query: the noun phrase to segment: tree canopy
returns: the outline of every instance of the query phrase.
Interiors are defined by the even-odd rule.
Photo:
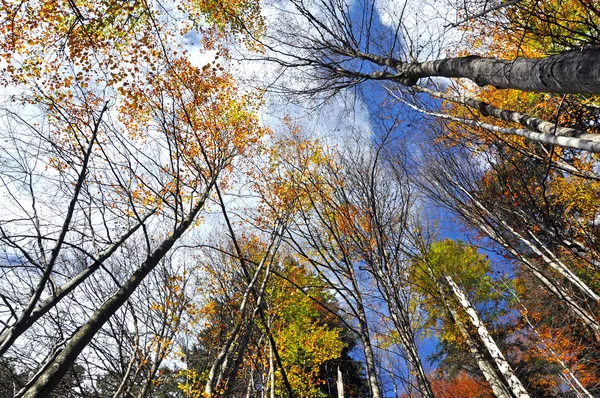
[[[110,0],[7,0],[0,2],[0,198],[0,397],[431,397],[592,397],[600,395],[600,207],[600,3],[593,0],[442,0],[235,0],[130,1]]]

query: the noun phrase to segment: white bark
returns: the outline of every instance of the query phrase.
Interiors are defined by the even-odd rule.
[[[481,341],[494,361],[497,368],[507,381],[512,392],[517,398],[529,398],[529,395],[503,355],[496,343],[488,332],[486,327],[481,321],[478,315],[465,294],[449,275],[445,279],[457,300],[469,317],[478,334]]]
[[[600,301],[600,297],[564,264],[553,255],[554,258],[551,258],[547,255],[549,251],[544,252],[529,240],[515,230],[502,219],[494,216],[483,204],[471,195],[462,185],[454,183],[458,189],[462,191],[472,202],[474,205],[491,219],[496,221],[501,227],[542,259],[546,264],[559,273],[582,292],[586,296],[593,301],[596,302]],[[452,178],[449,174],[448,178]]]
[[[469,350],[475,358],[478,366],[492,390],[494,394],[497,398],[512,398],[508,388],[500,378],[494,369],[494,367],[488,361],[477,346],[455,309],[450,305],[447,306],[459,330],[465,339],[469,348]]]
[[[527,315],[527,310],[517,295],[511,291],[512,295],[520,304],[524,311],[523,316],[527,324],[536,335],[544,350],[548,351],[558,363],[559,363],[563,370],[569,377],[563,376],[565,381],[573,390],[577,392],[578,397],[594,398],[591,394],[580,381],[567,365],[553,349],[544,342],[544,340],[529,319]]]
[[[269,246],[254,274],[252,279],[245,290],[239,310],[242,315],[241,318],[240,323],[237,323],[220,351],[219,354],[210,368],[208,379],[205,385],[204,394],[209,397],[213,395],[213,390],[219,369],[221,369],[233,343],[237,337],[247,312],[247,306],[251,292],[253,292],[259,276],[261,273],[273,245],[273,240]]]
[[[344,398],[344,391],[343,376],[339,366],[338,364],[337,369],[337,377],[336,382],[337,394],[337,398]]]
[[[591,331],[596,340],[600,341],[600,324],[595,316],[580,306],[569,290],[563,286],[562,282],[550,275],[537,264],[524,255],[507,240],[503,233],[512,231],[504,229],[505,223],[493,214],[444,168],[440,166],[438,170],[444,177],[444,181],[434,180],[435,187],[430,191],[437,195],[450,207],[459,213],[463,218],[477,227],[490,238],[502,246],[525,266],[549,292],[566,305],[569,310],[574,315]],[[457,193],[453,189],[459,190],[466,197],[458,199]],[[499,222],[500,233],[496,228],[494,222]],[[464,204],[469,201],[473,207]],[[552,262],[548,265],[553,266]]]
[[[371,393],[372,398],[380,398],[382,397],[377,378],[377,374],[376,370],[374,353],[372,349],[369,333],[365,326],[363,327],[363,322],[359,321],[361,324],[360,328],[361,332],[361,336],[360,336],[365,356],[365,365],[367,373],[367,377],[369,386]]]
[[[420,92],[426,93],[433,96],[463,105],[467,105],[478,110],[484,116],[491,116],[509,122],[517,123],[530,130],[549,135],[556,135],[568,137],[584,138],[594,141],[600,140],[600,135],[596,134],[588,134],[583,131],[577,129],[561,126],[542,119],[518,112],[495,107],[483,101],[464,96],[456,96],[440,92],[424,87],[415,86],[414,90]]]
[[[600,341],[600,326],[593,315],[580,306],[577,302],[571,295],[569,291],[555,281],[548,278],[542,270],[532,262],[525,258],[500,236],[497,234],[486,225],[474,219],[471,219],[472,222],[492,239],[493,239],[505,248],[511,254],[525,265],[542,284],[546,289],[565,304],[573,314],[589,328],[597,340]]]
[[[269,340],[269,370],[270,392],[270,398],[275,398],[275,370],[274,363],[273,348],[271,343]]]
[[[452,305],[452,301],[430,267],[427,263],[427,270],[430,278],[437,288],[441,300],[448,311],[454,323],[458,328],[466,342],[470,352],[474,357],[479,368],[497,398],[512,398],[510,391],[503,380],[499,376],[493,366],[483,354],[473,339],[455,307]]]
[[[556,135],[552,134],[532,131],[527,129],[497,126],[492,124],[453,116],[443,113],[435,112],[431,112],[416,106],[396,96],[395,98],[417,111],[423,114],[447,120],[458,122],[465,125],[480,128],[504,135],[514,135],[523,137],[536,142],[583,150],[595,153],[600,153],[600,135],[596,134],[582,134],[576,137]]]

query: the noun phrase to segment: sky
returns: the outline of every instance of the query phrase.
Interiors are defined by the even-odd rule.
[[[285,116],[289,116],[306,131],[325,140],[329,145],[344,145],[355,135],[376,142],[392,128],[392,138],[404,144],[411,156],[418,157],[423,148],[416,145],[421,137],[421,114],[392,100],[380,83],[367,82],[324,101],[319,97],[313,100],[291,101],[269,92],[265,93],[265,103],[260,116],[262,122],[276,130]],[[374,11],[371,28],[380,35],[378,45],[385,49],[394,39],[398,21],[403,20],[406,36],[413,39],[398,42],[398,50],[410,49],[418,61],[443,56],[445,48],[450,48],[461,40],[458,32],[447,34],[445,27],[449,22],[456,19],[450,8],[432,0],[409,0],[405,3],[392,0],[376,0],[374,4]],[[279,76],[279,71],[264,63],[237,63],[233,73],[239,73],[242,81],[252,82],[259,78],[259,84],[269,85],[270,81],[288,78]],[[452,215],[442,209],[436,208],[429,202],[423,201],[423,210],[438,219],[439,237],[466,239],[466,235]],[[214,60],[216,52],[201,53],[197,44],[199,37],[191,34],[185,37],[184,42],[190,53],[190,58],[196,66],[202,66]],[[360,0],[349,1],[349,18],[357,20],[362,10]],[[424,342],[422,354],[424,358],[432,352],[435,341],[427,338]],[[266,15],[270,20],[277,19],[277,9],[267,9]]]
[[[390,97],[380,82],[365,82],[315,109],[312,103],[307,103],[305,107],[293,104],[282,102],[280,97],[274,96],[270,98],[263,113],[263,121],[269,125],[276,125],[278,120],[285,114],[291,115],[307,131],[315,131],[320,136],[325,136],[334,144],[340,144],[346,141],[351,134],[359,133],[371,140],[376,141],[396,123],[398,123],[392,134],[395,139],[404,143],[410,156],[417,162],[420,152],[427,149],[416,145],[422,138],[423,118],[419,113],[397,102],[390,101]],[[422,61],[451,55],[460,47],[461,32],[447,30],[448,24],[457,20],[456,10],[439,1],[417,0],[408,0],[405,5],[397,0],[376,0],[372,21],[372,30],[378,33],[379,44],[384,48],[392,43],[398,21],[402,18],[407,34],[413,41],[405,41],[399,45],[410,48],[418,61]],[[424,217],[436,223],[437,238],[458,239],[474,243],[473,238],[474,234],[458,221],[454,215],[424,198],[420,203]],[[428,369],[432,365],[425,359],[435,351],[436,339],[424,337],[421,343],[420,353]],[[349,2],[351,20],[360,20],[362,0]],[[269,65],[250,68],[251,76],[270,77]],[[506,260],[494,252],[479,250],[489,256],[492,261],[498,264],[506,264]],[[390,392],[392,387],[389,379],[384,387]],[[424,99],[426,105],[435,105],[431,99]]]
[[[319,103],[319,98],[312,102],[305,98],[303,103],[286,102],[288,98],[268,93],[266,103],[261,115],[262,122],[276,129],[282,118],[288,115],[306,131],[311,132],[333,145],[345,145],[356,133],[364,139],[377,141],[392,128],[393,141],[403,142],[411,156],[417,157],[422,149],[415,144],[423,137],[421,130],[422,115],[398,102],[391,101],[387,92],[379,82],[366,82],[343,92],[323,103]],[[408,0],[406,8],[398,7],[399,2],[392,0],[376,0],[372,21],[372,31],[377,32],[382,48],[393,45],[397,21],[402,17],[409,35],[415,39],[409,43],[399,43],[400,46],[407,45],[413,46],[414,54],[421,60],[437,58],[450,41],[456,40],[457,35],[443,37],[444,26],[452,18],[451,11],[440,6],[440,2],[430,3],[426,1]],[[437,220],[439,238],[466,239],[464,232],[453,216],[425,200],[421,204],[424,213]],[[281,77],[272,65],[263,63],[241,63],[239,66],[241,74],[251,80],[258,79],[268,86],[273,79],[285,79],[289,76]],[[423,336],[420,346],[420,353],[427,369],[432,369],[427,359],[435,351],[436,339]],[[348,2],[351,19],[359,21],[362,11],[362,0]],[[384,380],[386,395],[393,394],[392,378]],[[270,9],[265,13],[269,20],[278,21],[277,10]],[[403,372],[401,365],[394,370]]]

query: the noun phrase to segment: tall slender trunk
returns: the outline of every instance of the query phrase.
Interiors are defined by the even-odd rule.
[[[40,303],[36,305],[34,309],[28,313],[24,312],[17,322],[4,330],[0,336],[0,357],[2,357],[5,353],[20,336],[30,327],[53,308],[65,297],[101,267],[104,261],[113,255],[125,241],[131,237],[154,212],[154,210],[148,214],[137,224],[123,235],[106,250],[91,264],[70,280],[56,289],[53,294],[45,299]]]
[[[381,290],[388,305],[393,324],[397,330],[403,350],[407,356],[407,363],[416,375],[419,391],[422,397],[435,398],[424,369],[416,347],[414,332],[410,323],[409,315],[407,311],[403,306],[399,299],[390,297],[387,286],[384,286]],[[393,282],[389,284],[393,286]]]
[[[518,258],[533,271],[535,276],[555,295],[565,303],[569,308],[593,333],[596,339],[600,341],[600,325],[595,317],[580,306],[574,299],[568,291],[557,282],[549,278],[522,255],[499,234],[477,216],[472,214],[468,216],[463,210],[462,214],[471,222],[472,222],[490,237],[498,242],[512,254]],[[450,175],[446,173],[447,176],[458,189],[469,198],[473,205],[487,217],[498,222],[504,231],[510,234],[535,253],[540,256],[545,263],[563,276],[586,296],[594,302],[598,302],[598,295],[576,275],[561,262],[557,259],[548,257],[547,253],[543,252],[530,241],[516,231],[502,219],[496,217],[478,200],[464,187],[455,181]]]
[[[494,361],[497,368],[506,380],[513,394],[518,398],[529,398],[529,395],[492,337],[489,333],[486,327],[480,319],[476,311],[471,304],[466,295],[458,285],[453,280],[450,276],[446,276],[445,279],[456,299],[468,316],[472,324],[476,329],[480,339],[486,348],[489,354]]]
[[[38,245],[40,260],[40,264],[32,264],[39,266],[43,271],[41,277],[32,293],[26,305],[16,321],[0,338],[2,338],[2,344],[0,344],[0,357],[4,355],[17,338],[20,335],[32,324],[31,319],[31,315],[34,311],[45,289],[47,284],[51,279],[55,263],[59,260],[62,247],[65,242],[67,234],[71,226],[71,221],[74,216],[79,196],[84,185],[88,171],[88,166],[92,156],[100,126],[100,122],[104,114],[108,109],[108,103],[106,103],[100,113],[99,117],[95,122],[91,137],[87,146],[83,152],[83,160],[81,168],[79,171],[72,196],[69,202],[65,216],[55,244],[50,253],[50,259],[47,258],[45,249],[42,242],[39,222],[35,205],[33,208],[35,222],[35,226],[38,236]]]
[[[483,122],[473,119],[468,119],[449,115],[445,113],[427,111],[396,96],[396,99],[419,112],[423,114],[442,119],[454,121],[466,125],[479,128],[504,135],[514,135],[523,137],[533,141],[565,147],[584,150],[595,153],[600,153],[600,135],[596,134],[581,134],[574,136],[565,136],[519,128],[498,126],[493,124]],[[564,130],[575,130],[562,127],[560,128]]]
[[[566,305],[569,310],[591,331],[596,340],[600,341],[600,325],[597,321],[595,316],[582,307],[575,299],[568,290],[556,281],[549,278],[546,275],[538,266],[518,252],[500,236],[499,236],[486,225],[476,221],[472,222],[491,238],[497,242],[522,263],[533,275],[549,292]]]
[[[419,79],[431,77],[466,78],[481,86],[491,85],[497,88],[564,94],[600,94],[600,49],[596,48],[571,51],[536,59],[520,58],[509,60],[471,56],[443,59],[418,63],[419,62],[408,63],[392,58],[386,58],[364,53],[351,49],[333,48],[331,52],[336,52],[342,55],[356,57],[384,66],[391,67],[397,74],[386,72],[380,73],[379,79],[393,80],[407,86],[415,85]],[[352,75],[352,71],[341,69],[337,73]]]
[[[513,398],[508,387],[503,380],[497,373],[493,366],[482,352],[479,347],[473,339],[467,328],[456,309],[452,304],[453,301],[449,296],[429,265],[427,265],[427,270],[429,277],[435,285],[442,301],[452,320],[459,330],[466,342],[469,350],[473,356],[480,370],[497,398]]]
[[[550,354],[552,355],[554,360],[562,367],[563,371],[564,380],[573,390],[577,391],[579,397],[585,396],[589,398],[593,398],[592,394],[588,391],[576,375],[566,363],[562,360],[560,355],[550,346],[546,344],[544,340],[537,330],[537,329],[531,322],[527,314],[527,309],[513,290],[509,289],[516,300],[521,306],[523,310],[522,315],[526,323],[538,338],[541,346]],[[505,282],[505,286],[509,287]]]
[[[339,364],[337,368],[336,391],[337,389],[337,398],[344,398],[344,390],[343,375],[341,371]]]
[[[254,383],[254,370],[252,367],[250,370],[250,374],[246,392],[245,398],[251,398],[252,394],[253,387]]]
[[[498,375],[494,367],[483,354],[469,333],[465,325],[456,311],[450,304],[447,307],[454,321],[466,342],[470,352],[474,357],[480,370],[497,398],[513,398],[508,388],[503,381]]]
[[[566,127],[532,116],[518,112],[499,108],[480,100],[470,97],[453,95],[437,91],[424,87],[414,87],[415,91],[426,93],[433,96],[463,105],[466,105],[476,109],[484,116],[492,116],[498,119],[510,122],[517,123],[530,130],[549,135],[557,135],[567,137],[574,137],[588,139],[594,141],[600,140],[600,135],[596,134],[588,134],[583,131],[577,129]]]
[[[372,398],[381,398],[382,395],[377,378],[377,372],[375,362],[375,355],[373,351],[368,325],[367,317],[362,299],[361,293],[354,269],[351,265],[348,269],[353,290],[356,294],[356,311],[359,324],[359,335],[365,356],[365,365],[367,373],[367,379]]]
[[[273,347],[270,340],[269,341],[269,368],[270,394],[270,398],[275,398],[275,367],[274,362]]]
[[[365,324],[363,327],[363,322],[359,321],[361,323],[360,328],[360,338],[362,343],[365,356],[365,367],[366,367],[368,383],[372,398],[381,398],[382,396],[377,378],[377,373],[375,363],[375,358],[371,343],[369,334],[368,330]]]
[[[112,315],[124,304],[146,277],[157,265],[194,221],[197,215],[204,206],[205,202],[217,181],[219,172],[215,172],[208,184],[203,194],[187,216],[175,229],[172,235],[164,239],[162,243],[154,250],[140,266],[121,286],[118,290],[97,309],[92,315],[72,336],[61,351],[44,370],[21,391],[17,395],[26,398],[48,397],[74,363],[78,356]]]

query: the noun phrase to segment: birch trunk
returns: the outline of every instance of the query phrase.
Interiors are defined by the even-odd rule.
[[[476,109],[484,116],[491,116],[509,122],[517,123],[533,131],[549,135],[560,135],[560,136],[581,138],[596,141],[600,140],[600,136],[596,134],[588,134],[583,131],[572,128],[560,126],[554,123],[525,114],[519,112],[498,108],[478,99],[462,96],[456,96],[422,87],[414,87],[415,91],[426,93],[433,96],[463,105],[466,105]]]
[[[252,278],[245,290],[239,310],[242,315],[240,322],[236,324],[230,335],[221,349],[210,369],[208,379],[205,385],[204,394],[209,397],[212,396],[215,383],[219,369],[223,369],[222,365],[227,356],[232,345],[239,333],[242,325],[242,321],[245,317],[247,313],[247,307],[250,295],[253,291],[269,253],[267,252],[263,257]]]
[[[472,196],[470,192],[461,185],[453,182],[459,190],[461,190],[473,203],[476,207],[493,220],[499,223],[505,231],[509,233],[515,238],[537,255],[549,266],[560,274],[582,293],[587,297],[594,302],[600,301],[600,297],[583,281],[549,251],[544,252],[528,239],[515,230],[502,219],[494,216],[481,202]],[[550,254],[555,258],[549,258]],[[453,177],[448,175],[449,179]]]
[[[447,120],[458,122],[465,125],[479,128],[504,135],[514,135],[523,137],[536,142],[583,150],[595,153],[600,153],[600,135],[596,134],[580,134],[576,136],[566,136],[528,130],[519,128],[509,127],[503,127],[475,120],[452,116],[444,113],[428,111],[410,103],[394,95],[394,97],[404,104],[425,115]],[[574,134],[571,130],[578,131],[578,130],[561,127],[564,132],[569,131]],[[538,125],[538,129],[545,130],[549,126],[543,126],[543,128]]]
[[[578,397],[586,396],[588,398],[593,398],[592,394],[586,389],[577,376],[566,363],[562,360],[560,355],[554,351],[552,347],[547,344],[537,330],[537,329],[531,322],[527,314],[527,309],[513,290],[510,289],[513,296],[521,306],[524,311],[522,313],[526,323],[539,339],[539,343],[542,347],[545,350],[552,355],[554,360],[560,365],[563,370],[564,381],[578,394]],[[505,286],[509,287],[505,282]],[[570,377],[566,377],[567,374]]]
[[[269,342],[269,368],[270,390],[270,398],[275,398],[275,367],[274,362],[273,347],[270,341]]]
[[[337,377],[336,382],[337,394],[337,398],[344,398],[344,392],[343,375],[340,369],[339,364],[337,367]]]
[[[494,361],[497,368],[507,381],[512,392],[517,398],[529,398],[529,395],[516,375],[493,339],[489,334],[486,327],[481,321],[478,315],[465,294],[449,275],[444,278],[455,296],[458,302],[467,314],[471,322],[476,329],[481,341]]]
[[[449,313],[452,320],[459,330],[466,342],[469,350],[474,357],[477,364],[484,377],[490,386],[494,394],[498,398],[513,398],[508,387],[503,380],[499,376],[493,366],[483,354],[478,346],[474,341],[457,311],[455,307],[451,304],[452,301],[428,264],[427,269],[430,278],[435,285],[442,301],[445,307]]]
[[[474,357],[480,370],[497,398],[513,398],[507,387],[495,371],[493,366],[488,361],[482,353],[477,345],[473,340],[467,329],[454,308],[450,305],[448,305],[448,309],[455,323],[464,337],[470,352]]]
[[[597,341],[600,341],[600,326],[594,316],[578,304],[576,300],[571,296],[570,292],[557,282],[549,279],[540,268],[516,251],[503,237],[498,235],[493,230],[483,223],[475,219],[469,220],[485,233],[489,237],[497,242],[522,263],[527,267],[546,289],[566,305],[571,312],[585,325],[590,329]]]
[[[368,329],[363,324],[362,319],[361,321],[360,332],[360,336],[365,356],[365,367],[366,367],[368,383],[372,398],[380,398],[382,397],[377,378],[374,355],[371,344]]]

